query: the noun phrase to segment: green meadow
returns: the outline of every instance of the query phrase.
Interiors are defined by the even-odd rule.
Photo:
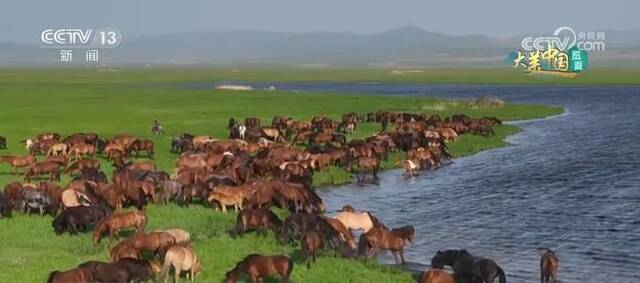
[[[89,69],[0,69],[0,135],[7,137],[8,149],[0,151],[1,155],[26,153],[19,141],[42,132],[58,132],[64,135],[80,132],[95,132],[104,137],[124,133],[152,139],[156,146],[156,162],[161,170],[172,171],[176,155],[169,152],[171,136],[185,132],[223,138],[227,137],[226,123],[230,117],[241,118],[252,116],[261,118],[263,124],[270,124],[273,115],[283,115],[305,120],[320,114],[335,118],[346,112],[373,112],[378,110],[424,112],[446,116],[455,113],[464,113],[473,117],[494,116],[504,120],[540,118],[561,113],[562,108],[539,105],[506,104],[496,108],[463,101],[447,101],[423,97],[392,97],[357,95],[342,95],[335,93],[295,93],[279,91],[239,91],[172,88],[171,82],[211,82],[223,80],[260,81],[363,81],[368,80],[387,81],[388,74],[378,70],[352,71],[348,70],[296,72],[289,70],[242,70],[238,71],[203,69],[126,69],[113,71]],[[261,236],[250,234],[233,239],[227,234],[235,221],[234,213],[224,214],[196,204],[187,209],[171,205],[166,206],[151,204],[148,209],[149,229],[182,228],[192,233],[193,244],[203,263],[203,272],[196,280],[202,282],[220,282],[225,272],[233,267],[235,263],[249,253],[285,254],[293,257],[297,264],[293,274],[293,282],[413,282],[412,277],[399,269],[372,262],[342,259],[327,251],[309,270],[301,264],[298,248],[279,244],[273,235]],[[106,260],[111,243],[107,240],[94,247],[89,234],[73,237],[68,235],[56,236],[51,227],[51,216],[28,216],[15,212],[12,219],[0,219],[0,282],[43,282],[51,271],[69,269],[86,260]],[[449,145],[454,156],[466,156],[479,151],[506,145],[503,138],[520,130],[513,126],[504,125],[496,128],[497,135],[493,137],[465,136]],[[350,182],[351,174],[339,168],[332,168],[327,172],[314,174],[314,184],[321,190],[323,185]],[[12,180],[22,180],[22,176],[14,177],[8,164],[0,164],[0,188]],[[352,138],[372,135],[380,129],[378,124],[362,123]],[[167,131],[164,136],[150,136],[149,127],[154,118],[160,120]],[[472,69],[464,82],[479,82],[481,75]],[[426,71],[412,82],[431,82],[438,78],[428,78]],[[390,169],[401,154],[393,154],[384,167]],[[444,70],[438,82],[448,83],[446,77],[455,73]],[[110,175],[109,163],[103,162],[106,173]],[[388,81],[402,82],[406,78]],[[69,180],[65,176],[63,185]]]

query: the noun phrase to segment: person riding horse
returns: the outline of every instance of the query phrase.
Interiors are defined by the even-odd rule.
[[[160,124],[158,120],[154,120],[154,121],[151,128],[151,132],[154,134],[164,134],[164,132],[163,128]]]

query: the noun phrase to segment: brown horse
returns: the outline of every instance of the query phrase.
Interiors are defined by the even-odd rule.
[[[135,249],[139,250],[152,252],[161,256],[166,253],[168,249],[176,244],[176,238],[172,235],[166,232],[153,232],[147,233],[141,232],[137,232],[129,238],[127,240],[131,245]]]
[[[454,276],[442,270],[436,269],[429,269],[423,273],[420,283],[457,283],[454,278]]]
[[[376,227],[365,233],[360,236],[359,247],[358,251],[360,255],[369,258],[377,253],[381,249],[388,249],[392,254],[396,263],[403,264],[405,263],[403,253],[404,247],[407,241],[412,242],[414,231],[412,226],[407,226],[397,229],[389,230],[383,227]],[[398,261],[398,254],[400,257],[400,261]]]
[[[301,247],[303,258],[307,263],[307,268],[310,268],[312,258],[315,263],[317,253],[323,249],[325,244],[323,237],[320,233],[314,230],[308,230],[303,232],[301,240]]]
[[[93,233],[93,240],[95,244],[99,243],[102,236],[107,232],[112,241],[119,231],[128,228],[133,228],[139,232],[143,231],[147,220],[146,216],[143,212],[139,211],[131,211],[133,212],[115,213],[110,215],[102,222],[95,227]]]
[[[215,190],[209,193],[207,200],[209,203],[216,202],[221,208],[223,213],[227,213],[227,206],[233,206],[236,213],[242,209],[245,192],[242,188],[238,188],[230,186],[222,186],[215,188]]]
[[[262,282],[263,278],[267,277],[271,277],[278,274],[283,278],[283,283],[288,283],[291,272],[292,273],[294,266],[294,261],[287,257],[279,255],[273,256],[265,256],[257,254],[250,254],[236,264],[234,268],[226,273],[225,279],[225,283],[234,283],[238,281],[241,273],[244,273],[248,275],[252,283]]]
[[[244,233],[250,230],[257,230],[258,234],[267,229],[273,230],[276,235],[281,226],[282,222],[277,216],[277,215],[268,209],[262,208],[258,208],[256,209],[246,209],[240,212],[237,217],[236,224],[234,230],[235,235],[239,235]]]
[[[167,283],[167,276],[172,266],[174,270],[174,283],[178,282],[181,272],[186,272],[186,278],[194,281],[196,276],[201,272],[201,266],[200,261],[193,248],[182,246],[174,246],[169,248],[164,258],[164,264],[160,272],[160,276],[163,280],[164,283]]]
[[[370,157],[365,156],[361,156],[353,159],[349,162],[349,171],[352,171],[354,164],[358,168],[357,172],[357,179],[359,183],[364,181],[364,174],[367,172],[372,172],[373,178],[377,180],[378,178],[377,174],[380,168],[380,159],[374,156]]]
[[[33,164],[37,161],[35,157],[32,155],[27,155],[25,156],[0,156],[0,163],[5,162],[12,166],[14,170],[14,175],[18,175],[18,168],[21,168],[29,166]]]
[[[93,273],[90,267],[79,267],[70,270],[61,272],[59,271],[54,271],[49,274],[47,281],[47,283],[67,283],[71,282],[76,283],[94,283]]]
[[[31,178],[43,175],[49,174],[49,180],[53,181],[54,180],[60,181],[60,175],[62,168],[63,164],[53,161],[44,161],[42,162],[35,163],[31,165],[31,166],[25,174],[24,180],[30,183]]]
[[[110,249],[110,261],[114,262],[118,261],[124,258],[140,259],[142,255],[140,250],[136,249],[129,240],[123,240]]]
[[[95,159],[91,159],[83,158],[85,159],[80,159],[68,166],[64,173],[70,174],[73,174],[74,170],[79,172],[83,171],[83,169],[91,168],[99,170],[101,166],[99,161]]]
[[[147,155],[150,159],[154,159],[154,145],[153,141],[145,139],[137,139],[133,142],[127,147],[126,154],[130,156],[134,152],[136,157],[139,157],[139,152],[141,151],[145,151]]]
[[[350,249],[354,250],[357,248],[357,244],[353,235],[349,229],[339,220],[334,218],[323,216],[319,216],[323,219],[337,232]]]
[[[544,249],[544,252],[541,257],[540,262],[540,283],[551,282],[556,283],[557,278],[558,264],[558,259],[554,251],[548,249]]]
[[[88,156],[93,157],[96,151],[96,147],[94,145],[90,144],[83,143],[79,143],[72,146],[69,151],[69,155],[73,157],[76,160],[80,159],[84,155]]]
[[[157,230],[151,231],[154,232],[164,232],[169,234],[173,236],[177,245],[188,245],[191,241],[191,237],[190,233],[182,229],[176,229]]]

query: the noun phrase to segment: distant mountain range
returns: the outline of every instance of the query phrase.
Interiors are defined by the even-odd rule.
[[[100,62],[107,65],[131,64],[136,65],[177,64],[228,65],[259,64],[298,65],[310,67],[333,66],[423,66],[458,63],[469,64],[476,62],[498,62],[509,52],[517,49],[523,36],[504,39],[498,39],[481,35],[454,36],[430,32],[413,26],[409,26],[378,33],[364,35],[348,33],[292,33],[249,31],[203,32],[143,36],[134,38],[125,38],[118,48],[100,50]],[[37,45],[0,43],[0,65],[45,65],[58,63],[58,49],[41,48]],[[640,58],[640,31],[606,31],[607,52],[597,55],[603,57]],[[84,51],[80,50],[73,59],[80,64],[84,64]]]

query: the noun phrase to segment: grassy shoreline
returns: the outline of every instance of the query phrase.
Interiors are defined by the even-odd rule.
[[[92,72],[55,81],[65,76],[49,71],[32,73],[14,73],[8,76],[0,76],[0,135],[7,136],[9,148],[0,154],[24,154],[24,149],[18,144],[20,140],[42,132],[55,131],[65,134],[84,131],[94,131],[105,137],[120,133],[129,133],[150,138],[156,143],[157,165],[165,171],[173,168],[176,155],[169,153],[170,135],[185,132],[210,135],[216,137],[226,137],[226,121],[230,117],[258,116],[267,124],[274,115],[288,115],[300,119],[308,119],[317,114],[323,114],[336,119],[344,112],[366,112],[384,109],[389,110],[437,113],[443,116],[455,113],[465,113],[475,117],[492,115],[504,120],[515,120],[540,118],[561,113],[562,108],[537,105],[507,105],[497,108],[474,108],[459,102],[450,102],[431,98],[366,96],[324,93],[246,92],[129,87],[127,83],[143,84],[158,79],[181,76],[171,72],[152,79],[156,72],[134,76],[120,74],[114,77],[107,73]],[[68,235],[55,236],[51,228],[51,217],[27,216],[15,213],[12,219],[0,219],[0,266],[4,267],[0,275],[0,282],[13,282],[18,276],[20,282],[44,282],[49,271],[69,269],[86,260],[106,260],[110,245],[108,240],[94,248],[89,234],[72,237]],[[259,237],[253,234],[233,239],[226,233],[235,223],[235,214],[223,214],[197,204],[186,209],[175,206],[150,205],[148,209],[149,229],[172,228],[180,227],[192,233],[195,248],[203,264],[203,272],[197,281],[208,282],[220,282],[224,273],[248,253],[283,254],[290,255],[299,263],[299,248],[280,245],[272,235]],[[293,274],[293,282],[414,282],[411,275],[393,267],[387,267],[377,263],[347,260],[325,253],[310,270],[298,263]],[[465,156],[479,151],[505,145],[503,138],[518,131],[517,127],[506,125],[496,129],[498,134],[493,138],[465,137],[449,146],[454,156]],[[167,136],[153,137],[147,132],[152,119],[159,119],[167,130]],[[7,165],[1,164],[0,169],[0,188],[15,179]],[[365,137],[377,131],[379,125],[366,123],[360,126],[355,137]],[[325,177],[337,182],[349,177],[345,170],[334,169]],[[323,184],[323,177],[316,173],[316,182]],[[103,168],[109,168],[108,163],[103,163]],[[69,180],[65,176],[63,185]]]

